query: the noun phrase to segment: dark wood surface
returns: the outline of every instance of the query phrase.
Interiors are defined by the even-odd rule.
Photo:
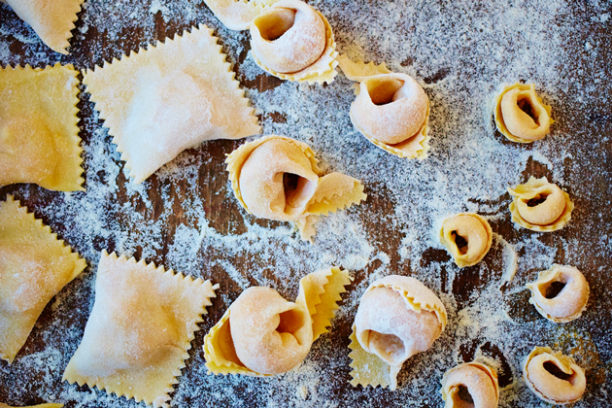
[[[80,135],[83,141],[86,192],[69,194],[48,191],[31,184],[0,187],[0,200],[11,193],[88,260],[89,268],[50,302],[12,366],[0,360],[0,401],[22,406],[52,400],[66,403],[67,407],[127,407],[139,404],[60,381],[62,372],[77,347],[94,300],[93,285],[100,250],[115,250],[221,284],[221,288],[195,339],[171,406],[181,407],[311,407],[443,407],[437,390],[441,374],[458,361],[485,355],[499,362],[503,407],[542,406],[520,381],[520,360],[535,345],[552,345],[574,355],[587,370],[588,391],[580,407],[612,407],[612,277],[611,175],[612,133],[611,94],[612,32],[609,21],[595,21],[612,8],[607,2],[561,2],[563,10],[552,23],[547,19],[542,34],[556,30],[569,35],[563,51],[569,57],[557,70],[567,85],[554,99],[554,139],[521,147],[506,140],[498,133],[487,137],[518,156],[531,155],[521,168],[508,168],[492,159],[501,180],[509,172],[521,173],[520,182],[532,175],[560,179],[577,206],[570,225],[562,231],[541,235],[513,227],[507,209],[509,194],[489,197],[477,194],[462,205],[464,210],[475,206],[490,218],[494,232],[518,249],[518,276],[500,290],[497,302],[508,318],[500,323],[481,315],[476,333],[465,333],[464,311],[480,307],[478,300],[500,282],[507,263],[505,247],[497,240],[483,264],[458,270],[440,245],[424,248],[416,262],[401,255],[412,224],[424,237],[435,225],[430,206],[411,212],[402,200],[415,204],[445,194],[450,208],[456,208],[451,191],[441,190],[438,177],[447,177],[452,188],[461,177],[470,189],[469,165],[453,157],[454,139],[465,136],[447,125],[454,106],[449,105],[447,81],[456,81],[462,68],[467,73],[462,80],[501,81],[504,61],[486,64],[487,53],[465,49],[461,61],[432,60],[430,67],[419,55],[402,55],[395,67],[417,75],[425,85],[432,104],[433,152],[426,163],[407,163],[383,154],[353,131],[347,119],[341,119],[341,135],[335,125],[319,124],[315,131],[343,138],[341,148],[328,148],[333,141],[317,139],[313,142],[327,166],[365,180],[368,201],[348,212],[371,247],[365,266],[352,270],[354,279],[330,334],[317,341],[301,373],[270,379],[207,377],[201,350],[204,336],[246,285],[270,285],[290,299],[297,295],[297,280],[310,271],[298,261],[324,253],[346,260],[346,251],[359,254],[360,244],[349,250],[351,232],[330,233],[313,246],[285,232],[286,224],[254,219],[242,210],[230,192],[223,159],[244,141],[215,141],[190,150],[138,188],[132,188],[113,144],[86,93],[80,93]],[[259,110],[265,134],[282,131],[297,138],[310,121],[332,121],[336,112],[349,112],[351,84],[341,77],[333,86],[303,89],[306,107],[319,100],[311,94],[331,95],[326,105],[300,119],[281,107],[272,112],[263,106],[277,88],[294,86],[264,74],[252,75],[247,32],[236,33],[224,28],[202,2],[192,2],[188,13],[179,8],[187,2],[161,2],[170,11],[126,16],[125,9],[153,7],[154,2],[132,0],[113,6],[113,2],[91,1],[81,14],[68,56],[53,53],[38,41],[23,41],[36,37],[6,5],[0,5],[0,43],[11,51],[0,54],[0,65],[29,64],[40,67],[60,61],[84,70],[202,23],[214,27],[240,81]],[[359,296],[372,276],[392,273],[417,276],[439,293],[449,310],[450,326],[431,352],[412,358],[401,372],[399,391],[354,388],[349,385],[348,339]],[[580,320],[560,327],[544,321],[527,302],[529,294],[519,288],[545,268],[532,246],[548,251],[551,262],[576,265],[592,284],[589,310]],[[319,2],[315,3],[329,18],[341,46],[348,47],[349,39],[357,37],[356,28],[341,17],[342,13],[384,8],[383,2]],[[478,36],[478,21],[461,21],[461,12],[447,2],[419,2],[425,18],[448,13],[448,30]],[[368,57],[382,62],[391,53],[376,34],[364,29],[363,38],[382,46],[365,46]],[[421,38],[410,10],[405,17],[407,24],[389,28],[389,35]],[[209,234],[192,238],[199,246],[195,252],[175,238],[187,228]],[[380,176],[388,162],[390,177],[406,177],[407,192]],[[409,184],[413,172],[431,172],[427,186]],[[256,226],[279,232],[258,239]],[[511,3],[514,7],[539,9],[538,2]],[[304,385],[308,391],[306,400],[296,396],[296,389]],[[495,334],[485,330],[488,323],[498,324]],[[474,3],[485,14],[496,10]],[[282,254],[293,250],[294,263]],[[363,152],[365,163],[352,162]],[[537,64],[546,64],[525,49]],[[483,313],[495,313],[496,308],[483,308]]]

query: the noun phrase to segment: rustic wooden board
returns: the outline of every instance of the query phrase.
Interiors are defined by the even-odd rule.
[[[120,2],[91,0],[80,16],[68,57],[49,51],[6,5],[0,5],[0,64],[44,66],[59,61],[84,69],[177,34],[201,22],[215,29],[241,83],[259,110],[265,134],[279,132],[310,142],[328,167],[363,179],[369,199],[323,227],[325,233],[314,246],[299,241],[284,224],[255,219],[244,212],[231,194],[222,160],[243,141],[216,141],[188,151],[137,189],[132,187],[114,146],[86,93],[81,93],[79,103],[86,174],[85,193],[66,194],[48,191],[30,184],[0,187],[0,200],[11,193],[87,259],[90,266],[81,277],[67,286],[47,307],[13,365],[0,360],[0,401],[20,406],[58,400],[68,407],[127,407],[139,404],[61,381],[62,372],[77,347],[93,303],[95,272],[100,250],[121,252],[219,283],[221,288],[196,338],[171,406],[310,407],[443,407],[437,389],[441,374],[459,361],[486,355],[499,363],[503,407],[542,407],[520,380],[520,361],[534,345],[552,345],[571,353],[587,368],[588,394],[579,407],[612,407],[612,227],[611,220],[612,136],[612,50],[609,2],[560,2],[554,18],[543,13],[553,7],[536,1],[479,3],[311,1],[329,17],[341,48],[358,42],[363,55],[419,77],[432,101],[433,155],[423,163],[401,161],[379,151],[353,130],[347,118],[352,95],[350,82],[340,76],[332,86],[301,89],[264,74],[253,75],[255,67],[248,56],[248,33],[226,30],[202,2],[129,0]],[[207,377],[201,350],[204,335],[247,285],[270,285],[290,299],[297,294],[297,281],[315,265],[339,262],[352,269],[354,279],[331,333],[316,343],[302,370],[278,379]],[[360,295],[372,277],[392,274],[414,275],[438,292],[449,309],[450,326],[431,352],[412,358],[401,372],[399,391],[353,388],[349,383],[348,337]],[[486,100],[477,98],[502,81],[534,78],[553,101],[554,133],[543,142],[519,146],[461,116],[478,118]],[[518,251],[518,276],[498,290],[507,262],[507,249],[498,239],[482,265],[458,270],[440,245],[410,243],[417,238],[429,243],[438,213],[432,210],[434,200],[444,200],[450,213],[475,208],[490,218],[494,231]],[[519,289],[548,263],[573,264],[584,272],[592,287],[589,311],[578,321],[560,327],[544,321],[527,302],[529,294]],[[543,235],[515,228],[509,220],[507,186],[533,175],[559,181],[577,203],[570,226],[558,232]],[[518,20],[497,19],[495,12],[514,9]],[[547,62],[554,46],[567,58]],[[304,99],[282,106],[284,93]],[[187,230],[196,233],[190,242],[179,240]],[[490,153],[502,152],[518,159],[499,159]],[[524,32],[511,25],[517,21],[526,24]],[[357,230],[341,230],[344,220]],[[499,302],[488,308],[479,299]],[[351,264],[348,260],[360,256],[367,260]],[[477,156],[483,139],[482,151],[490,160]],[[498,308],[508,317],[496,319]],[[402,40],[411,45],[395,49]],[[125,10],[141,10],[133,17]],[[464,190],[474,189],[470,199]]]

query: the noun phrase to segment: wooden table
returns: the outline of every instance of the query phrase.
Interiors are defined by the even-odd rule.
[[[612,117],[610,99],[612,88],[612,4],[604,2],[497,2],[486,3],[431,1],[376,2],[312,1],[329,19],[341,50],[417,76],[431,99],[432,154],[423,162],[401,160],[376,149],[353,129],[348,119],[353,87],[341,74],[331,86],[301,88],[261,73],[248,55],[248,32],[233,32],[223,27],[202,2],[129,0],[118,2],[90,0],[77,25],[68,57],[51,52],[5,5],[0,6],[0,65],[30,64],[40,67],[60,61],[85,69],[202,23],[214,28],[239,80],[258,109],[265,134],[282,133],[310,143],[328,168],[363,179],[369,198],[364,204],[324,221],[314,244],[302,243],[286,224],[255,219],[240,208],[229,189],[223,158],[244,141],[213,141],[186,152],[139,187],[134,187],[87,93],[80,93],[80,122],[87,192],[68,194],[48,191],[31,184],[1,187],[0,200],[12,194],[88,261],[89,268],[50,302],[12,366],[0,361],[0,401],[22,406],[56,400],[70,407],[128,407],[136,403],[61,381],[62,372],[80,341],[94,298],[93,287],[100,250],[115,251],[220,283],[220,289],[197,335],[171,406],[182,407],[443,407],[438,391],[442,373],[459,362],[481,357],[497,365],[502,391],[500,407],[543,407],[521,380],[520,360],[536,345],[548,345],[572,354],[587,371],[588,393],[576,407],[612,407],[612,255],[611,192]],[[207,376],[202,351],[203,337],[245,287],[256,285],[273,286],[290,300],[297,294],[298,278],[333,263],[350,268],[354,278],[330,333],[317,342],[299,371],[271,379]],[[349,386],[348,338],[360,295],[374,278],[390,274],[413,275],[438,293],[449,311],[450,325],[431,350],[414,357],[403,366],[397,392]],[[553,133],[543,141],[517,146],[492,130],[486,105],[499,82],[519,80],[534,81],[553,107]],[[569,226],[555,233],[539,234],[513,227],[507,207],[511,199],[504,189],[533,175],[556,180],[577,204]],[[589,309],[580,320],[561,326],[544,321],[527,301],[530,294],[521,287],[553,263],[570,264],[582,269],[592,288]],[[498,238],[486,259],[480,265],[459,270],[436,239],[436,223],[445,215],[467,210],[487,215]],[[513,254],[515,248],[519,265],[514,280],[504,283]]]

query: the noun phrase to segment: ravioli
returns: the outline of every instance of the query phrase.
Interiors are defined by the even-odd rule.
[[[38,318],[49,301],[84,270],[86,262],[51,231],[50,227],[46,226],[11,196],[4,202],[0,203],[0,358],[12,362],[25,343]]]
[[[100,259],[95,285],[96,299],[81,342],[64,373],[63,379],[81,386],[85,384],[121,396],[158,407],[169,407],[170,394],[173,390],[173,384],[177,383],[193,339],[211,298],[215,296],[213,285],[208,281],[196,280],[144,262],[108,254],[104,250]]]
[[[83,81],[108,129],[135,183],[141,183],[161,167],[186,149],[196,147],[206,140],[227,139],[238,139],[258,134],[261,130],[254,112],[234,76],[212,30],[203,25],[188,32],[159,44],[85,72]]]
[[[43,69],[30,66],[0,69],[0,187],[17,183],[34,183],[49,190],[64,191],[83,191],[83,174],[78,123],[78,72],[70,65],[62,66],[58,64]]]

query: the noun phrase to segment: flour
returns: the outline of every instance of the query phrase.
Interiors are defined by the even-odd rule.
[[[505,0],[496,2],[403,0],[392,2],[374,2],[317,0],[308,2],[325,14],[335,33],[338,51],[354,59],[384,63],[393,71],[411,74],[426,91],[431,105],[431,155],[424,161],[399,159],[370,144],[351,124],[348,113],[354,99],[353,84],[340,73],[332,84],[318,87],[271,80],[271,89],[259,93],[255,81],[265,74],[250,57],[247,33],[225,29],[200,0],[86,0],[67,58],[53,53],[4,5],[0,5],[0,64],[42,66],[60,61],[89,69],[203,22],[214,29],[247,94],[262,118],[263,134],[283,134],[311,145],[326,172],[336,171],[361,179],[371,200],[318,221],[314,245],[300,241],[290,224],[258,220],[243,211],[232,194],[223,159],[244,141],[212,141],[184,152],[141,185],[134,185],[87,94],[80,95],[86,188],[85,193],[58,193],[27,185],[2,188],[2,197],[13,193],[88,261],[89,267],[56,298],[12,366],[0,363],[0,396],[17,406],[51,400],[68,402],[68,407],[136,407],[135,402],[61,381],[62,372],[79,343],[94,300],[93,288],[100,252],[103,248],[217,282],[228,277],[213,304],[221,310],[205,317],[173,398],[173,407],[379,407],[384,406],[443,407],[439,392],[441,375],[456,364],[478,358],[499,369],[502,407],[544,407],[521,380],[521,361],[535,345],[547,345],[572,354],[587,370],[588,393],[576,407],[606,407],[612,394],[612,346],[609,270],[600,265],[612,265],[611,168],[600,163],[610,163],[611,4],[594,0],[583,6],[564,1]],[[296,298],[300,277],[333,264],[350,269],[354,280],[329,334],[322,335],[298,370],[273,378],[207,376],[202,352],[203,336],[244,288],[256,285],[272,286],[288,299]],[[400,373],[397,391],[350,387],[348,338],[361,295],[371,281],[392,274],[413,275],[437,293],[449,312],[449,326],[429,351],[410,358]],[[555,121],[547,138],[528,145],[510,143],[494,129],[490,103],[502,83],[521,81],[536,83],[536,90],[551,107]],[[530,175],[547,178],[569,193],[576,205],[570,224],[560,232],[538,234],[511,226],[507,188],[526,181]],[[581,320],[557,326],[540,317],[529,303],[526,285],[554,263],[573,265],[582,270],[591,286],[591,302]],[[499,237],[484,261],[473,268],[458,269],[439,241],[440,222],[459,212],[477,212],[486,217]]]

